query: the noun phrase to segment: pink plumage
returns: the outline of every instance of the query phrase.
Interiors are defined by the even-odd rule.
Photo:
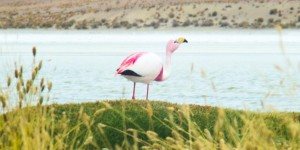
[[[187,40],[183,38],[179,38],[178,40],[171,40],[167,43],[166,50],[166,61],[164,64],[161,58],[157,55],[153,53],[147,52],[138,52],[130,55],[123,60],[120,66],[117,70],[116,75],[120,74],[121,75],[129,80],[133,81],[134,83],[132,99],[134,100],[135,98],[135,88],[136,82],[144,83],[147,84],[147,91],[146,98],[148,101],[149,84],[153,81],[163,81],[167,79],[169,77],[171,70],[170,66],[171,62],[171,54],[178,48],[181,43],[187,43]]]
[[[162,66],[160,73],[159,74],[155,79],[155,81],[163,81],[163,68]]]
[[[138,59],[139,57],[146,53],[147,52],[138,52],[130,55],[126,58],[125,58],[118,69],[116,74],[120,74],[127,68],[132,65],[134,65],[134,64]]]

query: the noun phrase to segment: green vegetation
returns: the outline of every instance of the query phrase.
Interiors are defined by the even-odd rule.
[[[187,148],[196,149],[200,148],[217,149],[230,149],[234,148],[243,149],[286,149],[288,148],[299,149],[300,135],[300,113],[258,113],[215,108],[215,107],[191,105],[180,105],[163,102],[154,102],[121,100],[90,103],[40,106],[18,109],[1,116],[0,124],[1,142],[0,148],[5,149],[83,149],[107,148],[111,149],[120,148],[124,149],[155,148],[161,147],[178,149]]]

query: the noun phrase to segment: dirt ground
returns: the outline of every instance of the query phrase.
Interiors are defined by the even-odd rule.
[[[0,0],[0,28],[46,28],[69,29],[83,29],[106,28],[162,28],[185,27],[209,27],[240,28],[270,28],[277,24],[281,24],[285,28],[300,28],[300,2],[295,0],[232,0],[153,0],[25,0]]]

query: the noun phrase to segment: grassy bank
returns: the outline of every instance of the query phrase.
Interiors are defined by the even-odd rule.
[[[106,148],[112,149],[119,148],[125,149],[154,148],[161,148],[161,147],[178,149],[187,148],[196,149],[200,148],[217,149],[230,149],[234,148],[243,149],[284,149],[289,148],[298,149],[300,141],[300,113],[258,113],[217,108],[215,107],[192,105],[180,105],[164,102],[156,102],[136,101],[118,100],[112,101],[89,103],[56,105],[29,107],[21,109],[17,109],[11,112],[1,116],[0,127],[1,138],[0,147],[3,149],[11,148],[24,149],[85,149]]]

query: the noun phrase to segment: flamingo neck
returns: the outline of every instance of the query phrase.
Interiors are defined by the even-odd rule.
[[[166,62],[164,66],[163,76],[162,80],[165,80],[169,78],[171,71],[171,55],[172,53],[171,52],[167,52],[166,55]]]

